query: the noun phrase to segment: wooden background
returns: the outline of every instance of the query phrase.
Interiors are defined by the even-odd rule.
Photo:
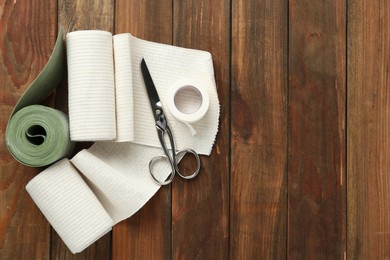
[[[75,0],[0,0],[0,259],[335,259],[390,259],[390,84],[389,80],[390,52],[390,4],[388,0],[182,0]],[[153,199],[134,216],[116,225],[113,231],[80,254],[72,255],[34,204],[24,188],[25,184],[41,170],[21,166],[8,154],[4,139],[6,123],[13,107],[20,96],[47,62],[55,41],[59,24],[69,31],[84,29],[99,29],[117,33],[127,32],[147,40],[210,51],[213,55],[218,92],[221,103],[220,129],[211,157],[202,159],[202,171],[197,180],[189,183],[176,178],[172,185],[161,189]],[[66,111],[66,81],[47,102]]]

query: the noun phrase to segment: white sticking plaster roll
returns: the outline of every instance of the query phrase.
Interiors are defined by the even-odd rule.
[[[209,107],[210,102],[209,97],[207,90],[203,87],[201,83],[194,79],[181,79],[172,84],[168,91],[167,104],[170,112],[176,119],[182,122],[188,126],[190,130],[192,135],[196,135],[196,131],[191,124],[196,122],[203,118],[207,112]]]
[[[115,83],[116,105],[116,115],[117,133],[116,142],[129,142],[134,140],[134,127],[133,104],[133,89],[132,74],[130,34],[121,34],[113,36],[115,71]]]
[[[69,106],[70,134],[71,140],[80,141],[114,140],[116,137],[116,115],[115,96],[114,73],[113,55],[112,34],[104,31],[90,30],[92,31],[77,31],[68,33],[66,38],[67,48],[68,77],[69,93]]]
[[[89,188],[74,166],[70,163],[68,159],[63,159],[56,163],[39,174],[27,184],[26,189],[34,201],[70,250],[74,253],[80,252],[110,231],[113,225],[113,221],[101,204],[95,195]]]

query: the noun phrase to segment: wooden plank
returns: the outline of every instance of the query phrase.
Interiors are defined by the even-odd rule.
[[[25,190],[25,185],[41,170],[24,166],[14,160],[7,150],[5,142],[5,131],[8,119],[17,101],[29,85],[37,76],[47,62],[53,49],[56,37],[57,29],[56,2],[43,0],[45,1],[0,1],[1,14],[0,25],[0,109],[1,116],[0,121],[0,216],[0,259],[48,259],[50,244],[50,226]]]
[[[171,255],[171,190],[169,185],[160,189],[154,197],[138,212],[133,216],[115,226],[113,233],[113,259],[169,259]],[[134,36],[147,40],[168,44],[172,44],[172,1],[168,0],[142,1],[135,0],[131,1],[123,0],[116,0],[116,7],[115,33],[130,33]]]
[[[286,259],[287,206],[286,190],[287,144],[287,1],[278,0],[274,1],[247,1],[244,5],[242,1],[234,0],[232,7],[232,98],[231,117],[232,121],[231,152],[231,168],[230,253],[231,259]]]
[[[351,259],[390,259],[390,253],[390,156],[389,152],[390,142],[390,109],[389,98],[390,94],[389,69],[390,41],[390,2],[385,0],[360,0],[356,1],[348,1],[348,118],[348,252],[347,256]]]
[[[289,94],[288,171],[288,257],[295,259],[337,259],[344,258],[346,243],[346,176],[345,172],[346,158],[345,132],[346,70],[346,0],[329,1],[291,0],[289,4]]]
[[[174,45],[205,50],[211,52],[213,59],[218,93],[221,105],[220,124],[217,139],[210,157],[202,157],[202,169],[197,178],[190,182],[177,178],[172,184],[172,259],[224,259],[228,258],[229,192],[229,107],[230,53],[230,1],[226,0],[209,1],[205,0],[197,1],[183,0],[175,0],[174,5],[174,34],[173,41]],[[192,168],[191,161],[184,161],[182,166]]]
[[[86,30],[93,29],[104,30],[112,32],[114,31],[114,0],[95,1],[91,0],[58,0],[59,8],[58,7],[59,16],[59,23],[64,29],[65,33],[76,30]],[[73,255],[53,229],[52,231],[51,254],[51,259],[109,259],[111,255],[111,233],[106,235],[91,246],[79,254]],[[56,107],[62,110],[66,111],[68,102],[67,91],[67,81],[65,80],[64,84],[58,89],[57,94]],[[76,152],[82,148],[84,148],[89,145],[87,144],[80,143]]]

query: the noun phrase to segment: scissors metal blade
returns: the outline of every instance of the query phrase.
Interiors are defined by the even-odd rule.
[[[152,109],[155,115],[155,117],[157,116],[156,112],[159,111],[161,112],[162,108],[159,96],[158,95],[156,88],[144,59],[142,59],[141,64],[141,69],[143,76],[145,84],[149,98]]]

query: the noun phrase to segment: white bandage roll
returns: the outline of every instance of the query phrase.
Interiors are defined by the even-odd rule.
[[[178,120],[182,122],[188,126],[190,130],[192,135],[195,135],[196,133],[195,129],[191,126],[191,123],[195,123],[204,117],[208,110],[210,101],[209,96],[207,90],[203,87],[202,83],[194,79],[180,79],[171,86],[168,91],[168,107],[171,114]]]
[[[78,141],[114,140],[116,137],[116,116],[114,74],[112,34],[104,31],[91,30],[93,31],[77,31],[68,33],[66,38],[67,48],[68,77],[69,93],[69,106],[70,134],[71,140]]]
[[[71,251],[74,253],[80,252],[111,230],[114,223],[97,198],[68,159],[63,159],[45,170],[38,175],[27,184],[26,189],[29,193],[34,201],[50,223]]]
[[[134,140],[134,127],[133,104],[133,91],[132,76],[131,53],[130,34],[126,33],[127,34],[118,34],[113,37],[115,72],[116,111],[117,136],[115,140],[117,142],[128,142]]]

